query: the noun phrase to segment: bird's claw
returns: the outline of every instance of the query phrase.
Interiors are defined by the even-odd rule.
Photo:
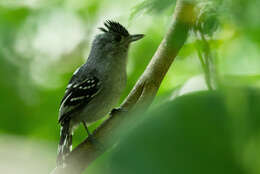
[[[118,114],[123,112],[127,112],[127,111],[121,108],[113,108],[111,112],[108,114],[111,115]]]

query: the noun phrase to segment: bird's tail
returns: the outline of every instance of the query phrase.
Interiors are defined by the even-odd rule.
[[[59,165],[63,164],[65,158],[71,150],[72,148],[72,133],[70,127],[70,120],[67,120],[62,123],[60,133],[60,140],[58,148],[57,165]]]

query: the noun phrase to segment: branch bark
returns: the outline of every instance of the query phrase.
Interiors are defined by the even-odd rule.
[[[54,169],[53,174],[79,174],[83,172],[85,168],[89,166],[92,162],[114,144],[117,138],[118,138],[116,133],[119,126],[128,116],[130,111],[138,110],[139,109],[146,110],[152,102],[157,92],[164,77],[179,51],[184,44],[187,38],[190,27],[192,26],[195,20],[194,3],[189,0],[178,0],[171,24],[169,29],[157,50],[144,72],[130,93],[121,105],[120,108],[125,112],[118,112],[113,114],[102,124],[94,131],[93,136],[98,143],[102,144],[102,148],[97,148],[97,146],[92,144],[90,139],[88,138],[74,149],[66,159],[66,166],[62,167],[60,166]]]

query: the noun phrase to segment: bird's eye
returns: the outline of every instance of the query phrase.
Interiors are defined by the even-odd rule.
[[[115,38],[116,41],[119,42],[121,41],[122,37],[120,35],[116,35]]]

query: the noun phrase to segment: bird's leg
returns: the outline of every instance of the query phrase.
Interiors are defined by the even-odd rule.
[[[88,128],[85,122],[83,120],[82,122],[83,124],[86,131],[87,131],[88,137],[91,143],[95,146],[100,150],[104,149],[104,148],[101,143],[98,142],[93,136],[88,129]]]
[[[88,128],[85,122],[83,120],[82,122],[83,124],[85,129],[87,132],[89,138],[92,138],[92,135],[88,129]]]

